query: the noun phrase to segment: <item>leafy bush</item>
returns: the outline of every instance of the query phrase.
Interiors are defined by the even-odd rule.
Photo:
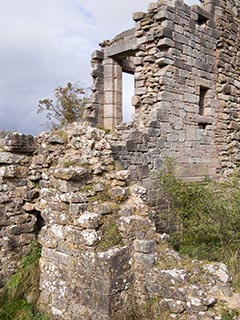
[[[206,178],[202,183],[182,181],[174,176],[173,166],[171,164],[167,169],[160,174],[161,185],[161,189],[168,207],[175,230],[172,235],[172,243],[181,253],[190,255],[193,258],[214,261],[221,261],[227,264],[235,275],[239,274],[240,264],[240,196],[239,171],[223,182],[215,181]]]
[[[69,81],[65,87],[58,86],[55,90],[55,101],[48,98],[40,100],[38,104],[38,113],[47,111],[47,116],[46,116],[49,122],[45,125],[51,129],[58,129],[58,128],[78,120],[82,118],[84,108],[89,101],[89,99],[86,93],[87,90],[82,88],[75,85],[70,82]]]

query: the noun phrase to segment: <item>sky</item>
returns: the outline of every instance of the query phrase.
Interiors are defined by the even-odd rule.
[[[38,100],[45,98],[52,97],[55,87],[64,86],[69,81],[87,86],[91,86],[91,79],[90,75],[91,69],[90,63],[91,53],[98,48],[98,44],[104,40],[113,38],[117,34],[129,28],[135,27],[132,18],[132,13],[138,11],[147,11],[147,5],[151,0],[42,0],[0,0],[1,7],[0,14],[0,128],[35,135],[44,130],[43,124],[47,121],[44,114],[37,114]],[[130,88],[131,79],[126,79],[124,85]],[[198,0],[186,0],[188,4],[197,4]]]

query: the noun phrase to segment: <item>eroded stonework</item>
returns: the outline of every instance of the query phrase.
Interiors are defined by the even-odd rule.
[[[178,175],[186,179],[201,180],[205,175],[214,177],[229,174],[238,163],[239,159],[239,62],[239,1],[216,0],[203,1],[201,7],[196,5],[188,6],[182,0],[161,1],[150,3],[147,13],[141,12],[134,13],[135,28],[120,34],[112,40],[102,42],[102,50],[94,52],[92,58],[94,89],[92,100],[96,114],[93,121],[115,131],[116,139],[116,157],[131,173],[132,179],[142,182],[144,186],[150,186],[149,173],[160,168],[163,160],[167,157],[175,158],[178,165]],[[119,125],[122,121],[121,112],[122,72],[134,73],[135,94],[132,100],[135,110],[134,120],[127,125]]]
[[[38,212],[34,209],[34,204],[28,205],[29,202],[34,203],[39,196],[39,190],[35,188],[34,182],[29,180],[30,172],[29,168],[35,147],[35,143],[33,137],[14,133],[1,133],[0,136],[0,250],[1,248],[0,257],[1,262],[0,273],[0,288],[4,285],[6,280],[16,269],[17,263],[20,259],[28,250],[28,246],[31,241],[35,239],[38,227],[37,222],[37,218]]]
[[[28,243],[37,237],[42,246],[42,252],[40,260],[40,297],[38,303],[39,308],[49,314],[50,319],[59,320],[83,320],[92,319],[97,320],[160,319],[221,319],[222,308],[231,309],[238,309],[240,298],[231,287],[231,277],[225,265],[221,263],[206,263],[182,258],[168,246],[169,235],[157,233],[154,221],[155,211],[146,204],[147,190],[141,186],[131,182],[129,171],[121,168],[114,160],[109,138],[104,131],[91,127],[86,123],[75,123],[61,130],[40,135],[34,142],[35,153],[27,156],[15,154],[13,149],[1,153],[2,186],[6,185],[14,190],[10,192],[6,189],[3,195],[7,197],[4,203],[5,213],[2,217],[1,241],[4,250],[1,250],[1,271],[3,283],[14,270],[19,259],[28,249]],[[23,165],[19,163],[13,165],[19,157],[24,160],[24,175],[15,175]],[[15,168],[13,180],[5,173]],[[17,141],[22,141],[26,136],[17,135]],[[13,265],[13,269],[7,269],[10,260]],[[16,246],[10,248],[14,237]]]
[[[231,287],[231,277],[225,265],[218,263],[211,264],[182,258],[168,246],[169,235],[156,230],[156,213],[151,205],[161,196],[157,174],[168,157],[176,160],[177,174],[184,179],[201,180],[207,175],[215,178],[230,174],[239,162],[239,92],[240,88],[239,31],[239,1],[225,0],[204,0],[201,6],[188,6],[180,0],[160,1],[149,4],[148,11],[134,13],[135,27],[120,34],[112,40],[103,41],[101,50],[94,52],[92,59],[93,93],[91,103],[85,112],[92,127],[86,122],[74,123],[57,131],[41,134],[36,138],[15,133],[1,133],[0,138],[0,261],[1,288],[16,268],[18,261],[28,250],[30,241],[37,238],[42,246],[39,308],[47,312],[52,320],[125,320],[135,319],[221,320],[222,308],[239,310],[240,298]],[[135,83],[135,94],[132,100],[135,110],[133,122],[122,124],[122,72],[134,73]],[[111,134],[96,128],[97,126],[112,130]]]

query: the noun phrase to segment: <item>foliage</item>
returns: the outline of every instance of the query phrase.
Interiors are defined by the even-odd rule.
[[[85,105],[89,102],[89,98],[87,97],[86,90],[81,87],[74,85],[69,81],[65,87],[58,86],[55,90],[55,101],[48,98],[40,100],[38,106],[38,114],[45,111],[47,112],[48,126],[53,129],[56,129],[63,126],[78,120],[82,118],[83,112]],[[56,122],[52,121],[55,120]]]
[[[104,219],[103,224],[100,229],[102,234],[100,242],[98,244],[98,249],[101,250],[107,250],[121,243],[122,239],[122,237],[117,226],[116,221],[114,218],[115,217],[106,216]]]
[[[221,261],[227,264],[235,275],[239,274],[240,256],[240,195],[239,172],[236,173],[223,182],[219,182],[206,179],[202,183],[192,182],[186,182],[179,179],[174,176],[174,170],[171,163],[160,175],[161,187],[168,205],[168,210],[171,214],[175,226],[175,230],[172,235],[172,243],[181,253],[190,255],[193,258],[214,261]]]
[[[234,310],[230,311],[223,310],[221,317],[221,320],[231,320],[236,319],[234,318],[240,314],[238,312]]]
[[[3,293],[0,297],[0,320],[48,320],[48,318],[45,314],[37,312],[34,303],[28,303],[25,297],[29,294],[29,290],[38,290],[38,278],[39,270],[38,263],[41,252],[41,247],[35,240],[31,245],[31,249],[29,253],[22,259],[20,263],[19,268],[16,273],[12,275],[8,281],[3,289]]]

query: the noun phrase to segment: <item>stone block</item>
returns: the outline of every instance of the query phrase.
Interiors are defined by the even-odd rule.
[[[152,253],[156,251],[156,241],[154,240],[135,240],[134,243],[134,250],[135,248],[136,252],[147,253]]]
[[[143,179],[143,178],[147,178],[148,177],[150,173],[149,166],[147,165],[139,165],[141,166],[137,166],[137,172],[138,178]]]
[[[163,160],[160,158],[156,158],[158,159],[154,159],[154,170],[159,171],[162,169],[163,165]],[[165,144],[164,145],[165,147]]]
[[[137,141],[135,140],[127,140],[126,143],[126,150],[129,151],[137,151]]]
[[[106,56],[110,57],[114,56],[119,55],[133,51],[137,49],[137,39],[133,38],[126,41],[120,41],[110,46],[105,48],[105,52]]]
[[[173,47],[174,43],[173,40],[172,40],[168,38],[163,38],[159,40],[157,44],[157,47],[161,49],[172,47]]]
[[[172,65],[174,64],[174,60],[162,57],[162,58],[157,59],[155,63],[161,67],[168,65]]]
[[[156,10],[157,8],[158,10],[158,3],[152,2],[148,4],[148,12],[151,12]]]
[[[102,60],[104,59],[104,52],[99,50],[95,50],[92,54],[91,58],[93,59]]]
[[[100,224],[100,215],[96,213],[90,212],[84,212],[76,221],[77,225],[82,228],[85,229],[96,229]]]
[[[45,269],[50,267],[51,264],[47,263],[47,261],[52,261],[52,264],[57,263],[58,263],[69,266],[71,265],[71,260],[69,257],[69,255],[63,252],[57,251],[55,249],[51,249],[44,247],[42,248],[40,266]]]
[[[148,132],[149,136],[152,137],[156,137],[156,138],[160,136],[161,134],[161,130],[162,129],[158,128],[149,127]]]
[[[142,266],[142,267],[149,268],[153,267],[156,264],[157,260],[157,253],[150,253],[148,254],[137,252],[134,256],[136,263]]]
[[[138,21],[143,19],[146,15],[146,13],[142,12],[135,12],[132,14],[132,18],[134,21]]]
[[[128,194],[127,189],[119,186],[115,186],[117,187],[113,187],[110,191],[109,189],[109,195],[111,199],[118,203],[119,203],[125,200],[126,199]]]
[[[82,180],[82,179],[87,177],[89,173],[89,172],[86,168],[82,167],[71,167],[67,168],[63,168],[55,169],[55,168],[50,171],[55,178],[68,181],[71,180],[77,181]]]
[[[137,96],[133,96],[131,102],[132,102],[132,106],[136,107],[139,106],[140,100],[141,99]]]
[[[3,164],[14,164],[23,163],[27,163],[29,160],[27,156],[23,155],[14,154],[10,152],[0,152],[0,165]]]
[[[4,150],[12,152],[21,153],[33,153],[35,150],[35,144],[34,137],[30,135],[26,135],[14,132],[11,132],[7,133],[3,143],[4,145]]]

